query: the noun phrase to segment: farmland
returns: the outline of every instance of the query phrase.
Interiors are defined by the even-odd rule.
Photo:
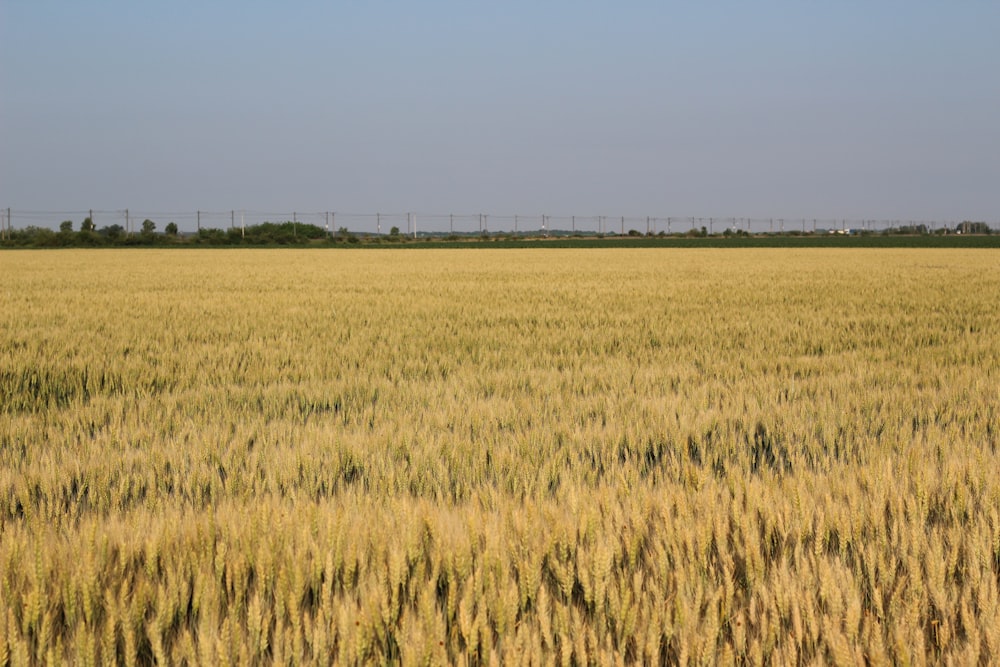
[[[996,663],[1000,658],[1000,269],[995,249],[560,249],[491,250],[78,250],[9,252],[0,261],[0,663],[160,664],[384,663],[423,664],[808,663]]]

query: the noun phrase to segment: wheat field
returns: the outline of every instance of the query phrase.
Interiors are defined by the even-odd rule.
[[[1000,260],[989,250],[457,249],[449,250],[87,250],[7,252],[0,260],[0,664],[559,664],[996,664],[1000,653]]]

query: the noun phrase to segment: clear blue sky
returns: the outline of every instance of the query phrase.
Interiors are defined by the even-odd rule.
[[[0,4],[0,206],[42,210],[133,209],[160,211],[224,209],[457,212],[639,215],[1000,220],[1000,3],[986,0],[679,2],[508,1],[340,2],[2,0]]]

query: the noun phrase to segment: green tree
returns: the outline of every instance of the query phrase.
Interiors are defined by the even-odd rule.
[[[395,226],[393,226],[390,230],[389,236],[392,238],[398,238],[400,234],[400,232],[399,227]]]
[[[30,247],[53,247],[59,245],[58,238],[55,232],[49,228],[33,226],[29,226],[22,229],[14,231],[12,238],[16,245]]]
[[[169,222],[165,227],[165,234],[172,236],[176,236],[178,233],[178,228],[175,222]]]
[[[204,228],[204,227],[198,231],[198,236],[197,238],[199,243],[205,243],[215,245],[219,245],[224,244],[227,239],[226,233],[223,230],[215,228]]]
[[[346,227],[341,227],[338,231],[338,236],[340,241],[345,241],[349,243],[358,243],[359,239],[356,235],[352,234]]]
[[[86,217],[81,224],[80,231],[83,232],[92,232],[96,230],[96,226],[90,217]]]
[[[102,227],[99,231],[100,234],[112,240],[117,240],[124,236],[126,230],[121,225],[117,224]]]
[[[59,230],[60,228],[60,233],[67,234],[71,233],[73,230],[73,224],[72,220],[64,220],[60,225]]]
[[[143,235],[150,236],[155,232],[156,226],[154,222],[149,219],[143,221],[141,230]]]

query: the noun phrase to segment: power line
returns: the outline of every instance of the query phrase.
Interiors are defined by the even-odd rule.
[[[188,232],[203,228],[232,228],[238,211],[242,225],[292,222],[296,225],[307,224],[326,226],[332,218],[338,227],[364,233],[381,233],[385,227],[401,227],[403,222],[411,233],[417,232],[417,219],[420,233],[527,233],[531,231],[612,234],[636,233],[657,234],[685,233],[687,220],[692,232],[704,226],[709,233],[728,231],[758,234],[779,233],[853,233],[905,229],[933,231],[958,227],[962,220],[921,220],[826,218],[795,217],[791,218],[654,215],[561,215],[534,213],[444,213],[419,211],[391,212],[335,211],[330,210],[282,211],[233,208],[224,210],[160,211],[128,208],[116,209],[57,210],[0,208],[3,232],[9,236],[17,221],[22,226],[47,226],[56,229],[62,221],[91,217],[96,225],[120,225],[129,230],[133,221],[149,220],[175,223]],[[1000,229],[1000,223],[992,221],[991,227]]]

